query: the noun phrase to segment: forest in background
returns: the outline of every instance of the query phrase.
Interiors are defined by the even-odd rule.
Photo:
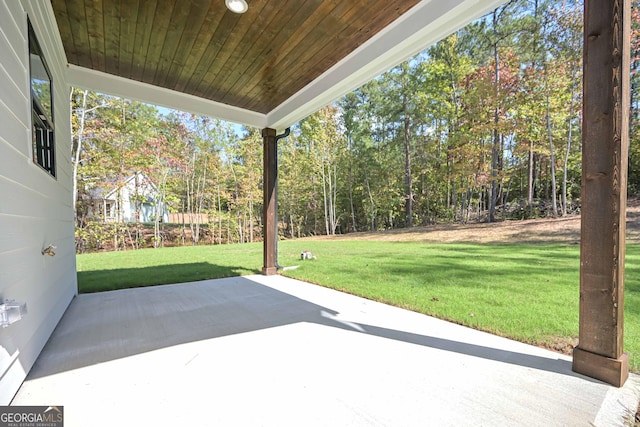
[[[399,228],[447,222],[494,221],[580,213],[582,80],[582,1],[513,0],[293,126],[290,136],[279,141],[279,205],[280,235],[285,238]],[[78,250],[120,249],[181,244],[216,244],[261,241],[262,181],[262,140],[259,129],[243,128],[215,119],[158,108],[135,101],[74,89],[71,95],[72,104],[74,189]],[[98,191],[111,191],[137,172],[145,173],[158,187],[160,201],[185,219],[180,225],[164,224],[158,214],[153,224],[107,223],[91,213]],[[640,192],[640,140],[638,102],[640,55],[640,19],[638,2],[634,2],[632,21],[631,129],[629,171],[629,194]]]

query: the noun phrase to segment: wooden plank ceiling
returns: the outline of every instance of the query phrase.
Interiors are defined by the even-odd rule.
[[[415,5],[420,0],[248,0],[249,10],[241,16],[228,11],[223,0],[51,0],[68,60],[71,64],[186,93],[214,101],[262,113],[271,111]]]

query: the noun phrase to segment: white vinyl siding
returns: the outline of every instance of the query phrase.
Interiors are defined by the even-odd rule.
[[[49,0],[0,0],[0,201],[0,299],[13,299],[27,302],[28,312],[23,319],[5,328],[0,328],[0,405],[8,404],[26,376],[77,290],[75,266],[75,254],[70,153],[71,149],[69,90],[65,75],[66,62]],[[27,16],[31,23],[50,70],[54,86],[54,111],[56,146],[56,179],[33,162],[31,130],[31,108],[29,74]],[[50,243],[56,246],[54,257],[41,255],[41,250]]]

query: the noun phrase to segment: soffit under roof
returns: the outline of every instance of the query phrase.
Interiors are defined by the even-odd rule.
[[[204,103],[194,111],[208,110],[207,101],[214,107],[228,107],[230,114],[216,114],[224,118],[259,126],[281,124],[294,120],[349,90],[398,63],[402,59],[442,37],[501,1],[439,0],[248,0],[249,10],[241,16],[228,11],[223,0],[51,0],[67,59],[72,68],[71,85],[88,86],[110,93],[135,97],[138,91],[126,89],[131,82],[140,83],[140,99],[152,88],[163,88],[157,99],[142,99],[161,104],[169,104],[172,93],[188,95],[181,102],[186,105]],[[378,62],[387,56],[396,63],[383,62],[373,71],[367,63]],[[353,61],[359,50],[371,50],[367,56]],[[410,40],[419,30],[423,33],[419,41]],[[402,28],[412,20],[415,29]],[[386,42],[372,50],[376,40]],[[429,26],[433,26],[433,35],[426,34]],[[269,116],[281,108],[284,113]],[[340,68],[338,76],[330,74]],[[391,39],[388,32],[397,32]]]

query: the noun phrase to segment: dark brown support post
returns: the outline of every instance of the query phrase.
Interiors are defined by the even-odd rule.
[[[277,201],[276,192],[277,179],[276,140],[276,129],[266,128],[262,130],[263,144],[263,190],[264,194],[263,213],[263,261],[262,275],[272,275],[277,273],[277,267],[276,263],[277,259],[276,208]]]
[[[573,370],[617,386],[623,386],[628,376],[628,355],[623,352],[623,322],[627,168],[629,135],[630,13],[630,0],[585,0],[584,79],[583,118],[580,298],[579,343],[573,354]]]

